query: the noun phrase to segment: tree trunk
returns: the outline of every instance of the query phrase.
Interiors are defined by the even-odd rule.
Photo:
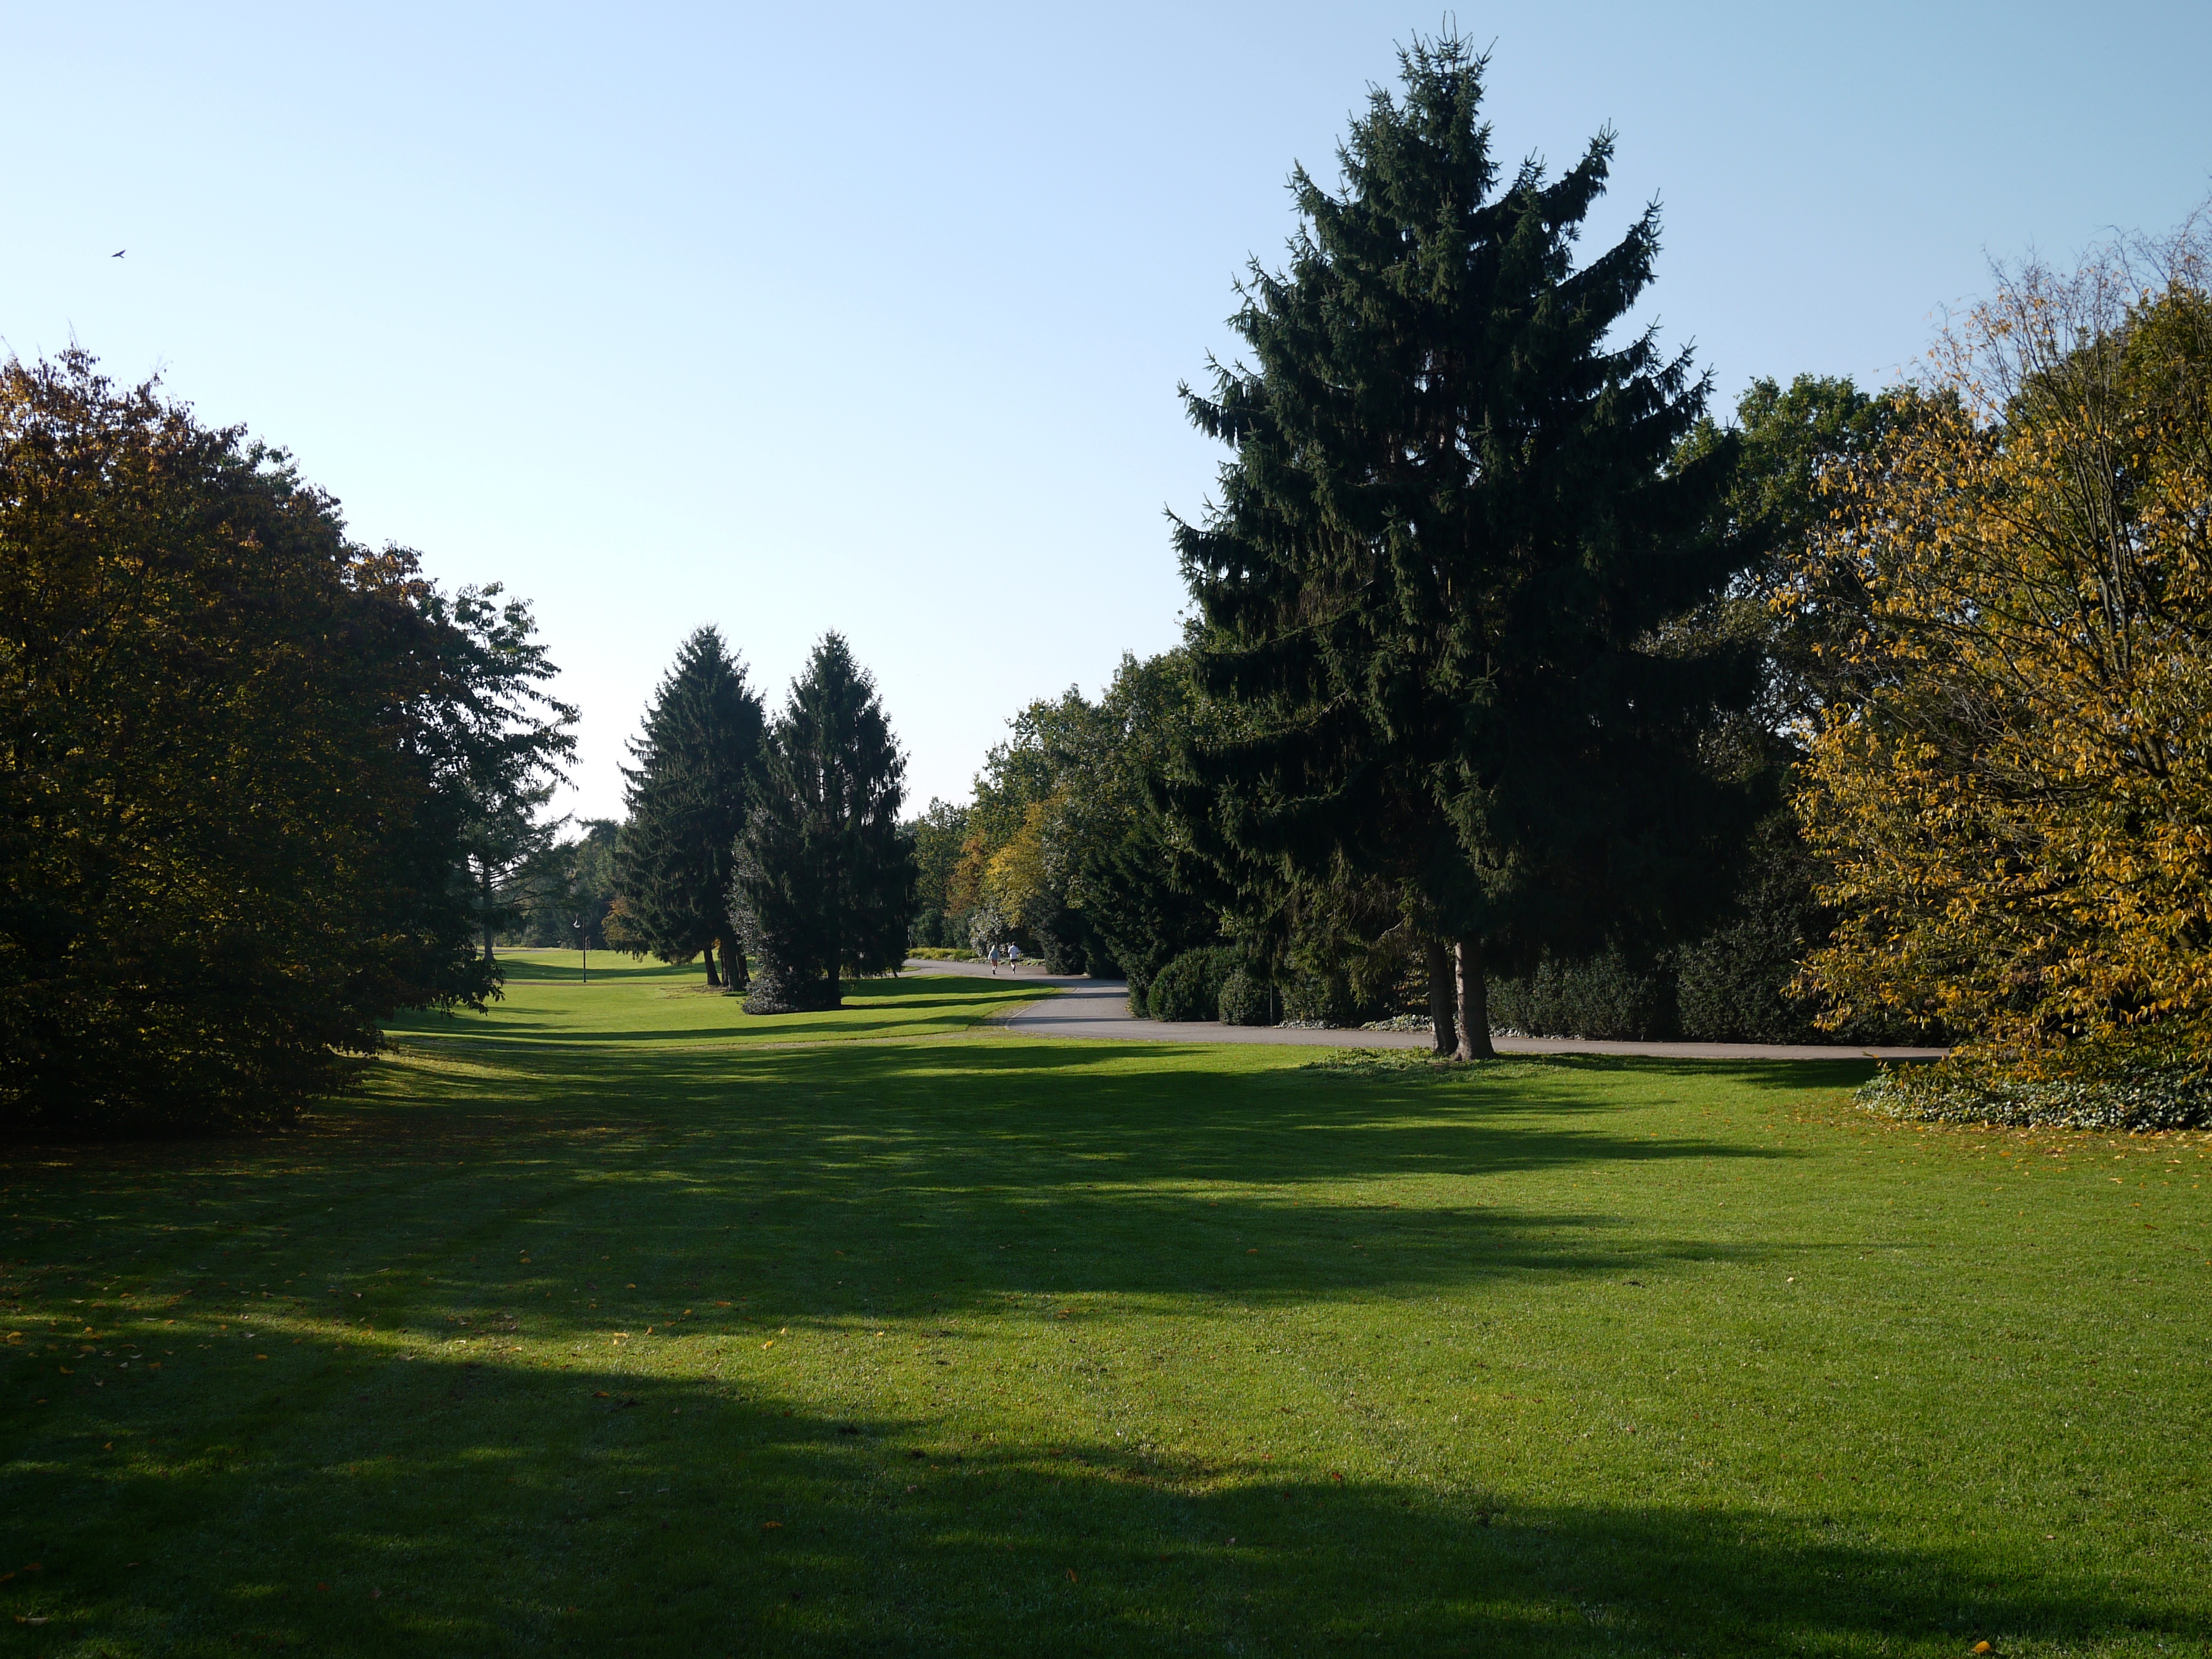
[[[479,866],[480,915],[482,921],[483,959],[488,962],[495,960],[494,932],[492,919],[492,884],[488,868]]]
[[[726,989],[732,994],[743,993],[750,988],[749,968],[744,952],[740,944],[725,939],[720,943],[724,981]]]
[[[1456,988],[1458,1039],[1454,1057],[1462,1060],[1497,1057],[1491,1036],[1487,1009],[1486,982],[1483,973],[1480,937],[1470,936],[1459,940],[1456,948]]]
[[[709,987],[720,988],[722,981],[717,970],[714,942],[709,942],[704,948],[702,953],[705,967],[706,981]]]
[[[1450,952],[1443,942],[1431,939],[1426,945],[1426,964],[1429,988],[1429,1008],[1433,1027],[1433,1054],[1438,1059],[1454,1058],[1456,1052],[1455,1001],[1455,993]]]

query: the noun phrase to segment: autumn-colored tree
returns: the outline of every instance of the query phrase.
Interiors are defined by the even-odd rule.
[[[378,1046],[377,1022],[403,1006],[482,1001],[497,969],[475,957],[461,867],[467,803],[441,775],[459,702],[457,641],[422,605],[427,588],[404,553],[371,553],[348,540],[334,503],[238,429],[209,429],[150,385],[118,389],[75,349],[47,362],[0,364],[0,1128],[51,1134],[246,1126],[282,1119],[342,1079],[344,1057]]]
[[[1833,870],[1821,896],[1844,915],[1832,943],[1809,959],[1808,981],[1829,999],[1829,1024],[1881,1009],[1939,1018],[1984,1053],[2042,1072],[2118,1056],[2212,1058],[2212,247],[2195,228],[2166,243],[2106,249],[2069,276],[2035,263],[1999,272],[1994,296],[1944,335],[1911,415],[1838,488],[1833,523],[1813,542],[1792,603],[1816,606],[1841,584],[1867,597],[1862,621],[1830,644],[1857,694],[1819,715],[1798,805],[1811,846]]]

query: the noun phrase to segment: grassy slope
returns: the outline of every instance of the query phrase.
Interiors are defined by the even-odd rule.
[[[526,983],[495,1016],[380,1068],[373,1098],[268,1145],[13,1154],[0,1167],[10,1339],[0,1370],[2,1652],[229,1653],[301,1643],[320,1651],[1322,1651],[1960,1653],[1984,1637],[2008,1654],[2201,1652],[2209,1638],[2206,1139],[1980,1134],[1887,1127],[1841,1104],[1848,1068],[1513,1061],[1446,1083],[1419,1071],[1304,1069],[1311,1050],[1038,1042],[994,1036],[774,1049],[720,1000],[659,997],[644,976],[590,989]],[[994,988],[939,979],[881,988],[817,1036],[974,1017]]]

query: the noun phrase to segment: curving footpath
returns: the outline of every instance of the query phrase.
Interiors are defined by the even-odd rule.
[[[1232,1042],[1427,1049],[1429,1033],[1233,1026],[1213,1022],[1167,1023],[1134,1017],[1127,1010],[1127,986],[1121,981],[1052,975],[1026,965],[1018,971],[1001,968],[994,976],[1058,989],[1059,994],[1017,1009],[992,1023],[1008,1032],[1025,1036],[1192,1042]],[[1701,1042],[1655,1042],[1497,1036],[1492,1041],[1499,1053],[1620,1054],[1716,1060],[1934,1060],[1943,1056],[1942,1048]],[[908,959],[906,971],[973,977],[994,976],[986,964]]]

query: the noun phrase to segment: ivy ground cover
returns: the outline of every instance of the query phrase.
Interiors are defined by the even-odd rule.
[[[0,1152],[0,1654],[1379,1653],[2029,1655],[2202,1653],[2212,1638],[2212,1324],[2206,1138],[1971,1131],[1889,1123],[1848,1105],[1861,1066],[1516,1060],[1457,1073],[1263,1046],[1035,1042],[977,1025],[1012,988],[944,977],[867,983],[838,1014],[750,1021],[678,970],[595,968],[586,988],[572,957],[535,958],[489,1015],[411,1024],[362,1097],[266,1141]]]

